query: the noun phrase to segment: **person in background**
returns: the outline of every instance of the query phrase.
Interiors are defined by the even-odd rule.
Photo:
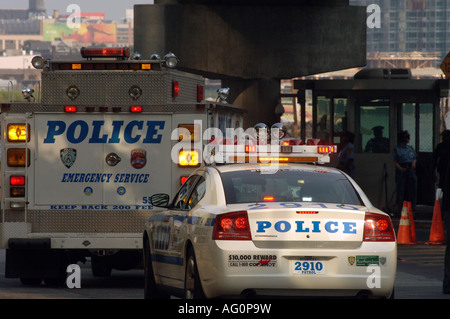
[[[441,135],[442,135],[442,142],[438,144],[433,153],[433,172],[437,171],[439,177],[438,180],[438,188],[441,188],[443,190],[445,183],[445,176],[448,164],[450,161],[450,130],[444,130]]]
[[[393,152],[393,159],[395,167],[395,175],[397,198],[397,212],[400,217],[404,201],[408,201],[411,202],[411,206],[414,214],[416,209],[417,193],[417,181],[416,170],[417,154],[412,146],[408,144],[410,140],[410,135],[407,130],[398,132],[398,143]]]
[[[343,137],[343,145],[344,145],[343,149],[339,152],[338,157],[338,168],[346,173],[353,178],[355,173],[354,156],[354,144],[353,146],[354,138],[354,134],[346,130]]]
[[[383,137],[383,131],[384,127],[382,126],[376,126],[372,128],[372,129],[374,136],[374,137],[370,139],[367,143],[364,151],[366,152],[375,153],[389,153],[389,139],[385,137]]]
[[[438,144],[433,153],[433,173],[436,169],[439,176],[438,182],[438,186],[443,192],[442,203],[441,207],[445,228],[446,240],[447,244],[445,252],[444,265],[443,294],[450,294],[450,245],[448,244],[450,239],[450,130],[445,130],[442,134],[442,142]]]

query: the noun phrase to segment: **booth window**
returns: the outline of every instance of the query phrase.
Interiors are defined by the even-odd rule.
[[[360,107],[360,134],[361,148],[363,152],[372,153],[390,153],[389,126],[389,105],[367,105]]]

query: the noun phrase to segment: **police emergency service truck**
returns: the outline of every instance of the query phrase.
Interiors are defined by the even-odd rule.
[[[184,178],[196,167],[201,165],[202,158],[195,148],[175,148],[178,143],[198,144],[202,131],[209,127],[217,127],[223,130],[229,127],[241,127],[243,110],[220,102],[209,102],[204,99],[205,78],[175,70],[177,58],[170,53],[162,59],[153,56],[150,60],[132,59],[128,48],[82,48],[82,61],[48,61],[36,56],[32,62],[33,66],[42,70],[41,91],[35,98],[33,90],[22,90],[27,102],[10,102],[1,104],[1,123],[2,137],[0,248],[6,249],[6,262],[5,277],[20,278],[23,283],[32,284],[40,283],[55,284],[66,278],[66,266],[91,257],[93,275],[108,276],[112,268],[124,270],[137,266],[141,260],[143,227],[152,212],[150,195],[162,192],[175,194]],[[176,129],[187,134],[179,136]]]

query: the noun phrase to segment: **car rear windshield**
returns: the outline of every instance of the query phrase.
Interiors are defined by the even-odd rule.
[[[306,202],[333,203],[355,205],[362,205],[362,202],[357,192],[349,181],[345,176],[338,172],[323,170],[279,170],[269,173],[258,170],[250,170],[227,172],[221,174],[228,204],[261,202]]]

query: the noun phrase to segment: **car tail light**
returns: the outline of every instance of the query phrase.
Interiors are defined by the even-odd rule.
[[[374,213],[366,213],[365,218],[364,232],[363,239],[365,241],[395,241],[395,235],[390,217],[385,215]]]
[[[213,235],[213,240],[251,240],[251,236],[247,213],[247,211],[236,211],[238,212],[233,212],[221,214],[217,215],[214,226]]]

